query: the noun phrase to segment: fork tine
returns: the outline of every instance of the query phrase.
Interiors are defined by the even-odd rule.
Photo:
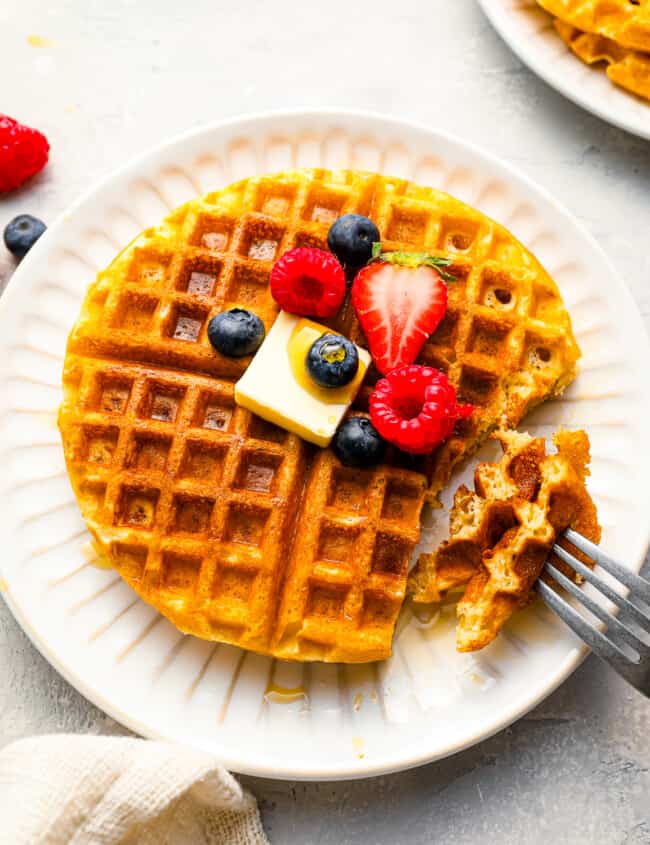
[[[644,643],[625,625],[618,619],[610,614],[599,604],[553,565],[547,562],[543,570],[549,575],[562,587],[577,599],[595,616],[607,625],[607,633],[611,638],[615,635],[619,636],[626,642],[642,657],[650,653],[650,648]]]
[[[581,551],[585,553],[602,567],[646,602],[650,604],[650,582],[623,566],[608,555],[592,542],[572,529],[567,529],[564,534],[565,538]]]
[[[536,583],[536,588],[547,605],[554,610],[571,630],[591,648],[593,652],[606,661],[613,664],[620,671],[632,665],[632,661],[610,640],[594,627],[577,611],[551,587],[539,579]]]
[[[607,598],[619,607],[622,613],[628,616],[645,631],[650,633],[650,619],[626,598],[615,591],[612,587],[589,568],[563,548],[555,544],[553,548],[553,553],[570,566],[586,580],[594,586]]]

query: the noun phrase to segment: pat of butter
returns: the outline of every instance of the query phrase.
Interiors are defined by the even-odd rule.
[[[296,378],[296,368],[305,366],[295,359],[296,347],[302,345],[303,339],[313,334],[313,339],[332,329],[282,311],[244,374],[235,386],[235,401],[266,420],[299,435],[304,439],[323,448],[329,445],[343,417],[357,393],[370,362],[370,355],[358,346],[359,369],[354,379],[346,386],[330,390],[320,387],[311,381],[305,368],[304,377]],[[294,356],[292,360],[292,339]]]

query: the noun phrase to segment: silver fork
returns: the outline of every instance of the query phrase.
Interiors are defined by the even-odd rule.
[[[537,581],[536,588],[545,602],[596,654],[643,694],[650,698],[650,582],[626,568],[606,554],[600,548],[577,532],[568,529],[562,536],[576,548],[585,554],[630,591],[627,598],[621,595],[591,569],[556,543],[552,550],[557,556],[590,583],[604,596],[616,605],[619,611],[617,616],[612,615],[551,563],[547,560],[543,571],[575,598],[597,618],[606,625],[606,632],[601,631],[582,615],[556,591],[541,579]]]

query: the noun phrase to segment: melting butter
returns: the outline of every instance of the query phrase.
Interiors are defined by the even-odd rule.
[[[340,388],[327,388],[321,387],[314,382],[307,369],[306,364],[307,355],[313,343],[326,333],[339,334],[319,324],[303,318],[296,325],[291,335],[288,346],[288,355],[293,375],[300,387],[320,402],[326,405],[331,404],[349,404],[356,394],[363,380],[367,368],[360,358],[360,365],[356,375],[352,381]],[[338,420],[337,415],[330,415],[327,420],[331,424],[336,424]]]

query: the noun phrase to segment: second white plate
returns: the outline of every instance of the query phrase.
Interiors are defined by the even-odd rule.
[[[99,184],[45,234],[18,269],[0,303],[0,426],[3,553],[0,557],[0,587],[19,622],[45,656],[80,691],[115,718],[141,734],[189,743],[215,752],[230,769],[264,776],[313,779],[362,777],[416,765],[458,751],[511,723],[556,687],[578,664],[585,651],[558,619],[538,605],[518,615],[494,644],[475,656],[455,653],[453,609],[427,620],[402,616],[391,661],[358,667],[289,664],[184,636],[136,596],[114,572],[96,569],[88,559],[89,538],[67,479],[56,422],[64,347],[88,283],[139,230],[158,221],[183,200],[246,176],[298,166],[361,168],[406,177],[453,193],[506,225],[539,256],[560,285],[584,354],[581,373],[562,401],[545,404],[525,424],[533,432],[547,435],[560,424],[587,428],[594,448],[591,485],[604,527],[603,545],[632,566],[639,567],[648,541],[647,488],[650,454],[646,443],[648,414],[647,341],[632,298],[591,237],[540,188],[492,156],[440,132],[368,114],[314,112],[255,116],[209,126],[154,149]],[[447,512],[438,510],[429,520],[423,542],[430,544],[447,533]]]
[[[484,12],[500,35],[523,62],[531,68],[534,72],[567,98],[604,120],[641,137],[650,139],[650,104],[614,85],[607,76],[602,66],[588,67],[568,49],[553,27],[552,17],[533,0],[477,0]]]

